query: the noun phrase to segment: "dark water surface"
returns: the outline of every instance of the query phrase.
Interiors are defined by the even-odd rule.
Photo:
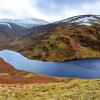
[[[100,59],[80,59],[72,61],[64,62],[45,62],[33,60],[30,60],[23,56],[19,53],[12,51],[6,50],[2,50],[4,51],[0,51],[0,58],[1,56],[4,60],[12,65],[17,69],[25,70],[30,72],[42,74],[53,76],[62,77],[72,77],[87,78],[100,78]]]

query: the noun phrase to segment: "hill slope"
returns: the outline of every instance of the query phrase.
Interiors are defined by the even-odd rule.
[[[5,62],[4,61],[1,57],[0,60],[0,84],[16,84],[20,83],[21,85],[21,83],[25,84],[38,83],[50,83],[57,82],[61,82],[61,80],[59,80],[56,78],[46,76],[37,74],[35,74],[21,70],[18,70],[14,68],[14,67],[9,64]]]
[[[78,58],[99,58],[100,56],[100,19],[99,17],[95,17],[91,15],[91,16],[89,15],[88,17],[86,16],[77,16],[78,17],[77,20],[81,20],[82,20],[87,18],[87,19],[89,20],[85,21],[85,25],[83,21],[81,22],[79,21],[77,24],[76,20],[76,16],[74,20],[74,17],[73,19],[73,23],[71,22],[72,18],[61,21],[55,23],[42,26],[38,28],[39,30],[27,35],[19,40],[22,44],[26,44],[25,47],[21,46],[23,47],[19,50],[17,51],[19,52],[31,59],[34,59],[46,61],[63,61],[70,60]],[[89,19],[93,18],[92,19],[92,20]],[[87,24],[88,22],[88,26]]]
[[[19,26],[16,24],[8,22],[10,23],[1,23],[0,21],[0,50],[3,49],[8,45],[20,37],[21,37],[31,32],[33,30],[23,27]]]
[[[14,41],[8,44],[2,49],[6,49],[13,50],[19,52],[30,59],[33,59],[45,61],[63,61],[75,59],[80,58],[99,58],[100,56],[100,16],[96,15],[82,15],[73,17],[57,22],[50,24],[38,26],[33,27],[32,30],[34,30],[30,33],[26,35],[21,37]]]

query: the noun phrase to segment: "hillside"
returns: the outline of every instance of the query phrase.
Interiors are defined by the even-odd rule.
[[[99,58],[100,56],[100,26],[99,21],[100,23],[100,17],[92,16],[93,15],[90,15],[86,16],[77,16],[77,18],[75,16],[75,19],[71,17],[69,21],[68,19],[65,20],[43,26],[37,28],[38,31],[33,32],[18,40],[19,41],[19,45],[21,44],[23,46],[20,46],[22,48],[18,49],[18,53],[19,52],[25,56],[31,59],[41,60],[46,61],[63,61],[75,59],[80,58]],[[76,18],[77,20],[77,22],[76,23]],[[23,44],[24,44],[25,44],[24,47]],[[72,20],[72,19],[73,19],[73,23]],[[84,20],[85,18],[85,22]]]
[[[37,19],[36,18],[32,19],[31,18],[29,19],[0,19],[0,50],[4,49],[11,43],[12,43],[17,40],[17,39],[22,37],[23,36],[24,36],[29,33],[33,31],[34,29],[34,27],[41,25],[43,25],[49,23],[43,20]]]
[[[70,78],[58,78],[52,77],[36,74],[31,73],[24,71],[15,69],[14,67],[7,63],[1,58],[0,59],[0,100],[20,100],[20,99],[25,100],[45,100],[52,100],[50,99],[57,100],[55,99],[59,100],[63,99],[64,100],[99,100],[100,98],[100,80],[98,79],[89,79],[91,80],[86,79]]]
[[[14,68],[14,67],[7,63],[1,58],[0,59],[0,84],[19,84],[17,83],[24,84],[39,83],[51,83],[55,82],[59,82],[63,81],[56,78],[50,77],[43,75],[36,74],[28,72],[22,70],[18,70]]]
[[[77,16],[73,17],[63,20],[53,23],[45,25],[37,26],[36,26],[30,29],[32,30],[30,33],[20,37],[9,43],[7,45],[2,47],[2,44],[0,44],[1,51],[5,49],[12,50],[19,52],[30,59],[40,60],[45,61],[64,61],[71,60],[79,58],[99,58],[100,56],[100,16],[94,15],[79,15],[81,16]]]
[[[9,23],[0,22],[0,33],[1,33],[8,36],[12,38],[16,38],[20,37],[24,35],[27,35],[25,34],[31,31],[31,30],[27,28],[17,25],[18,24],[7,22]]]
[[[4,49],[5,47],[20,37],[21,37],[31,32],[31,29],[30,29],[23,27],[20,26],[16,24],[12,23],[1,23],[0,21],[0,50]]]

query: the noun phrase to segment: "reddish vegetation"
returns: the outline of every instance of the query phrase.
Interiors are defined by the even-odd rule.
[[[15,78],[11,78],[7,79],[9,78],[5,79],[6,78],[0,78],[0,84],[20,84],[18,83],[23,84],[27,84],[38,83],[39,84],[44,83],[48,83],[61,82],[56,80],[56,79],[45,77],[35,77],[23,79],[24,78],[18,78],[17,76],[17,80],[15,76]]]
[[[14,67],[7,63],[1,58],[0,59],[0,84],[17,84],[18,83],[23,84],[38,83],[48,83],[59,82],[61,81],[56,78],[46,76],[35,74],[20,70],[15,69]]]
[[[1,57],[0,59],[0,73],[12,73],[12,71],[15,71],[15,68],[9,64],[5,62],[4,61]]]

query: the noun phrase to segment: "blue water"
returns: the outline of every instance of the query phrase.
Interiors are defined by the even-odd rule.
[[[2,50],[4,51],[0,51],[0,58],[1,56],[4,60],[12,65],[17,69],[25,70],[30,72],[42,74],[53,76],[62,77],[71,77],[86,78],[100,78],[100,59],[80,59],[72,61],[64,62],[45,62],[33,60],[30,60],[23,56],[19,53],[12,51],[6,50]]]

